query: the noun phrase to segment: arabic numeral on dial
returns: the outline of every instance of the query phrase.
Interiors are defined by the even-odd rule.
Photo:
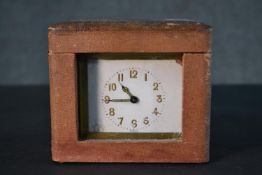
[[[130,78],[137,78],[137,74],[138,74],[137,70],[130,70]]]
[[[162,102],[162,96],[161,95],[157,95],[157,102],[160,103]]]
[[[133,128],[136,128],[137,126],[137,120],[133,119],[131,122]]]
[[[115,91],[117,87],[115,83],[110,83],[109,86],[109,91]]]
[[[161,114],[160,111],[159,113],[157,108],[154,108],[154,111],[151,113],[156,115],[156,116]]]
[[[124,77],[123,73],[118,73],[118,81],[123,81]]]
[[[149,124],[149,120],[148,117],[145,117],[143,121],[144,124],[147,125]]]
[[[115,109],[113,108],[109,108],[109,114],[110,116],[114,116],[115,114]]]
[[[107,105],[110,101],[110,97],[109,96],[105,96],[104,99],[104,101]]]
[[[159,83],[155,83],[157,82],[153,83],[153,90],[158,90]]]
[[[118,126],[122,125],[123,121],[124,118],[122,117],[117,118],[119,119],[119,123]]]

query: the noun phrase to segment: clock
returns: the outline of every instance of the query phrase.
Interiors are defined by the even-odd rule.
[[[79,121],[87,124],[80,128],[83,139],[154,139],[166,139],[171,138],[179,140],[182,135],[182,75],[181,54],[79,54],[79,64],[80,69],[79,72],[80,80],[79,84],[80,90],[80,94],[88,94],[85,96],[80,95],[79,102],[85,104],[81,110]]]
[[[178,21],[168,20],[166,21],[90,21],[68,22],[61,23],[50,26],[48,35],[49,43],[48,55],[49,61],[52,144],[52,160],[59,162],[137,162],[200,163],[209,161],[209,122],[210,100],[210,27],[205,24],[187,21]]]

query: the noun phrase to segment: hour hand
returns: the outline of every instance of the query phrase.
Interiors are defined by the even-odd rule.
[[[119,82],[122,88],[122,91],[128,94],[130,98],[133,96],[129,90],[129,88],[123,85]]]
[[[138,103],[139,101],[138,97],[137,97],[130,93],[132,92],[129,91],[129,87],[128,89],[127,87],[123,85],[119,82],[120,86],[121,84],[122,90],[122,91],[128,94],[130,98],[130,102],[133,103]]]

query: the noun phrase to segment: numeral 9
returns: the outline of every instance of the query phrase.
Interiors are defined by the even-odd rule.
[[[109,96],[105,96],[104,99],[104,101],[107,105],[110,101],[110,97]]]

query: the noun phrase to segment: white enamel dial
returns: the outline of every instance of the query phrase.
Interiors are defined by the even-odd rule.
[[[137,67],[128,68],[122,69],[114,73],[105,83],[104,88],[103,97],[101,101],[103,103],[105,115],[114,125],[128,131],[132,132],[136,132],[155,123],[162,115],[164,109],[166,96],[165,97],[165,92],[161,82],[151,71],[147,70]]]
[[[88,120],[88,132],[100,133],[182,133],[182,66],[173,59],[123,59],[90,59],[87,63],[87,70],[88,98],[87,102]]]

